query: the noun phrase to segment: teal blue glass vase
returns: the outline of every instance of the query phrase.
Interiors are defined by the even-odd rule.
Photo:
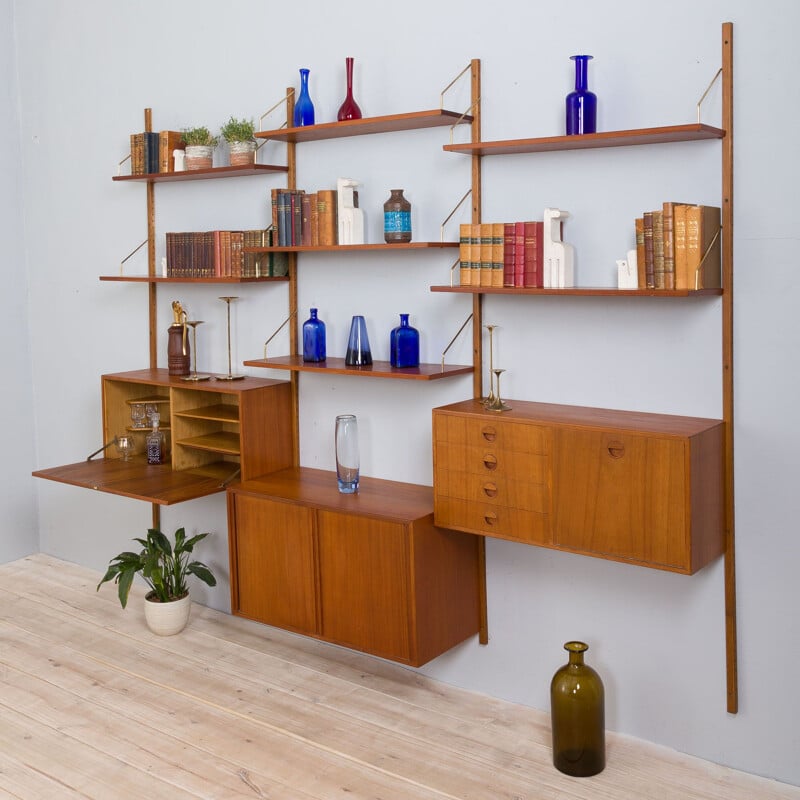
[[[419,366],[419,331],[409,325],[409,314],[400,314],[400,325],[392,330],[390,336],[390,359],[392,367],[402,368]]]
[[[301,82],[300,91],[295,103],[293,121],[295,127],[314,125],[315,123],[314,107],[309,94],[308,82],[309,80],[309,69],[305,68],[299,69]]]

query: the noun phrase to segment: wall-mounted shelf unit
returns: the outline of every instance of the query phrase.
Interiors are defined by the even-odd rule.
[[[597,297],[611,298],[616,297],[709,297],[720,296],[724,291],[720,288],[715,288],[695,290],[681,289],[619,289],[607,287],[538,288],[503,287],[461,286],[435,285],[429,288],[433,292],[455,293],[485,295],[490,294],[556,296]]]
[[[254,164],[249,166],[230,166],[214,167],[206,169],[190,170],[175,172],[151,173],[113,176],[113,181],[133,181],[164,182],[187,181],[250,176],[272,173],[287,173],[288,166],[276,165]]]

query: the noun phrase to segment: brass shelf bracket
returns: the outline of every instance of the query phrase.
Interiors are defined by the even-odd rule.
[[[459,329],[442,352],[441,357],[441,366],[442,372],[444,372],[445,362],[445,357],[447,353],[463,331],[467,325],[473,318],[473,314],[471,312],[462,324]]]
[[[269,344],[282,329],[290,322],[292,318],[296,316],[297,312],[293,311],[280,325],[269,337],[264,344],[264,358],[266,361],[267,355],[267,347]]]

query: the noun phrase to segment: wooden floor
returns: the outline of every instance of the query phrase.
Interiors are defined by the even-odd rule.
[[[594,778],[574,779],[561,775],[551,766],[548,717],[543,713],[436,683],[408,670],[194,605],[189,626],[181,635],[161,639],[146,631],[139,589],[125,612],[119,608],[112,585],[95,592],[99,574],[43,556],[36,556],[0,566],[0,797],[32,799],[215,798],[438,800],[647,800],[744,800],[800,797],[799,789],[736,772],[625,737],[608,734],[606,771]]]

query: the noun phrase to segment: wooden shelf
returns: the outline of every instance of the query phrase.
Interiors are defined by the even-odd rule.
[[[276,282],[285,282],[289,280],[288,276],[252,277],[209,277],[199,278],[177,277],[167,277],[132,275],[128,276],[122,275],[115,276],[100,276],[100,281],[107,281],[149,283],[174,283],[187,284],[192,283],[215,284],[234,284]]]
[[[328,358],[324,363],[303,362],[302,354],[272,358],[248,360],[243,362],[245,366],[249,366],[287,370],[297,372],[311,372],[373,378],[427,381],[473,373],[473,366],[461,365],[422,364],[414,368],[395,368],[387,361],[374,361],[372,365],[359,367],[347,366],[344,358]]]
[[[209,406],[176,412],[174,416],[185,418],[198,419],[234,423],[239,423],[239,411],[238,406],[223,404],[216,404]]]
[[[725,130],[702,124],[683,125],[604,132],[591,134],[507,140],[444,145],[445,151],[484,156],[495,155],[533,153],[544,152],[682,142],[724,138]]]
[[[720,296],[724,291],[720,288],[713,288],[697,290],[679,289],[668,290],[662,289],[620,289],[609,287],[535,288],[460,286],[436,285],[430,287],[430,291],[437,292],[473,294],[539,295],[558,296],[630,297],[685,297]]]
[[[256,132],[254,137],[277,141],[295,143],[391,132],[405,131],[471,123],[473,117],[442,109],[434,109],[423,111],[382,116],[337,122],[323,123],[310,126],[292,127]]]
[[[219,431],[214,433],[191,437],[179,440],[175,442],[175,446],[179,446],[227,455],[239,456],[240,452],[240,438],[238,434],[224,431]]]
[[[380,243],[333,245],[323,245],[311,246],[305,245],[258,247],[243,247],[243,253],[294,252],[298,253],[309,252],[341,252],[364,251],[394,251],[428,249],[451,249],[460,247],[458,242],[416,242],[388,244],[384,242]]]
[[[271,173],[288,173],[288,167],[279,165],[256,164],[248,166],[226,166],[195,170],[187,170],[179,172],[171,172],[113,176],[112,181],[139,181],[168,182],[249,176],[254,175],[261,175]]]

